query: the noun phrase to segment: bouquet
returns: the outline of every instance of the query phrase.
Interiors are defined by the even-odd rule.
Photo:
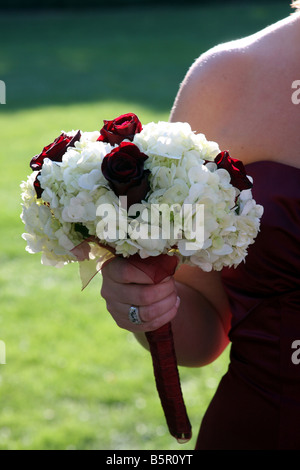
[[[79,131],[64,132],[29,161],[32,172],[22,185],[22,211],[21,218],[25,225],[24,239],[29,253],[41,253],[42,264],[61,267],[68,263],[79,262],[83,289],[104,264],[116,256],[124,257],[148,274],[156,283],[172,274],[180,263],[188,263],[205,271],[220,270],[224,267],[236,266],[245,259],[249,245],[253,243],[258,232],[263,208],[254,201],[251,190],[252,182],[241,161],[231,158],[227,151],[220,151],[217,143],[208,141],[204,135],[194,133],[188,123],[151,122],[143,126],[135,114],[129,113],[104,123],[100,131],[88,132]],[[182,397],[171,328],[170,324],[146,334],[149,342],[157,388],[170,432],[180,443],[191,438],[191,428]]]

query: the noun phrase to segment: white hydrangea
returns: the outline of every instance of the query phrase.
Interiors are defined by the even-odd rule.
[[[199,157],[209,160],[213,160],[220,151],[218,145],[214,142],[208,142],[203,134],[195,134],[188,123],[178,123],[161,122],[155,123],[151,122],[143,127],[141,132],[135,135],[133,142],[147,155],[152,158],[147,162],[146,166],[151,168],[151,162],[155,161],[155,157],[171,159],[172,160],[179,160]],[[201,156],[199,155],[200,150]]]

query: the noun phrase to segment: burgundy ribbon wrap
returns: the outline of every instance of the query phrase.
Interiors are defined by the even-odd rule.
[[[178,443],[184,443],[190,440],[192,434],[190,421],[189,420],[183,398],[178,370],[171,323],[167,323],[155,331],[145,332],[148,341],[151,355],[156,386],[169,430],[170,434],[177,439]],[[83,267],[81,271],[81,276],[84,288],[94,276],[104,265],[112,260],[115,256],[113,250],[106,246],[100,245],[95,239],[91,238],[86,240],[72,250],[77,259]],[[167,277],[173,275],[176,269],[178,262],[178,258],[174,255],[163,254],[158,256],[141,259],[139,255],[134,255],[128,258],[129,262],[149,276],[154,283],[158,283]],[[90,241],[95,243],[101,251],[101,255],[98,259],[94,259],[94,265],[97,268],[91,268],[89,258],[90,248],[89,243]]]

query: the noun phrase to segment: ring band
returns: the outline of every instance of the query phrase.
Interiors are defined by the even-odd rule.
[[[143,323],[139,315],[138,307],[132,306],[129,309],[129,314],[128,314],[130,322],[134,324],[139,325]]]

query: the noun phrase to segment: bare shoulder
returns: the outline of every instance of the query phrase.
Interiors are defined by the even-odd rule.
[[[180,86],[179,91],[172,110],[171,119],[189,122],[195,131],[204,132],[209,138],[216,124],[212,126],[218,113],[223,111],[228,103],[232,103],[233,99],[242,91],[241,75],[241,71],[245,72],[245,64],[248,60],[239,41],[220,45],[213,48],[203,54],[192,64]]]
[[[216,46],[203,54],[192,64],[180,86],[171,114],[171,121],[188,121],[194,131],[204,133],[208,139],[217,141],[222,149],[230,149],[232,155],[238,158],[242,153],[244,161],[248,162],[262,158],[271,157],[275,148],[274,134],[278,135],[283,134],[274,130],[286,127],[294,147],[299,133],[288,124],[295,121],[296,108],[291,106],[291,84],[300,72],[298,59],[300,51],[300,16],[296,15],[284,19],[250,36]],[[273,130],[267,127],[271,119],[274,125]],[[253,147],[253,135],[255,135],[256,147]],[[277,149],[281,146],[281,142],[276,142]],[[265,155],[268,150],[271,155]]]
[[[190,119],[198,121],[201,117],[199,106],[205,110],[206,121],[210,114],[217,112],[229,102],[231,110],[233,100],[244,94],[246,87],[253,78],[256,72],[260,73],[264,72],[262,66],[267,59],[269,64],[274,61],[274,57],[278,57],[278,46],[275,48],[276,42],[280,42],[280,36],[285,35],[290,23],[289,17],[250,36],[218,45],[199,56],[191,66],[182,82],[172,110],[172,119],[187,113]],[[249,97],[249,89],[247,91]]]

